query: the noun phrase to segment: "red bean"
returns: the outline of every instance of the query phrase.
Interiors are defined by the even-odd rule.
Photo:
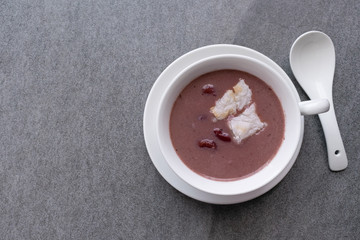
[[[223,130],[219,128],[214,128],[213,130],[215,134],[216,135],[217,135],[223,132]]]
[[[227,133],[223,133],[216,135],[219,139],[223,141],[230,142],[231,140],[231,136]]]
[[[224,132],[223,131],[222,129],[218,128],[214,128],[214,130],[213,130],[217,138],[218,137],[220,140],[228,142],[231,141],[231,137],[228,133]]]
[[[206,139],[202,139],[204,140],[199,141],[199,144],[198,142],[199,147],[203,148],[203,147],[216,149],[217,145],[216,147],[216,144],[214,140]]]
[[[214,86],[211,84],[207,84],[202,87],[202,92],[206,94],[214,94],[215,92]]]

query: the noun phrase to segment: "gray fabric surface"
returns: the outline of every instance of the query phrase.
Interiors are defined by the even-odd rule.
[[[272,1],[253,0],[229,1],[204,0],[193,2],[160,0],[156,1],[57,1],[53,0],[20,1],[4,0],[0,4],[0,239],[357,239],[360,234],[360,153],[359,149],[360,55],[360,1],[349,1],[276,0]],[[306,117],[304,141],[300,154],[294,166],[282,182],[265,195],[245,203],[227,206],[210,205],[189,198],[175,190],[158,174],[149,157],[143,140],[142,119],[146,98],[154,82],[163,69],[179,56],[198,47],[218,43],[228,43],[246,46],[262,52],[278,63],[293,80],[303,100],[308,99],[292,75],[287,57],[292,43],[301,33],[314,29],[326,32],[334,41],[337,56],[334,83],[334,103],[338,121],[349,160],[349,166],[344,172],[334,173],[329,171],[324,137],[318,116]]]

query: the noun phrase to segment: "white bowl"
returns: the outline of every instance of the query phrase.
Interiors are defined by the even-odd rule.
[[[292,90],[287,79],[283,78],[278,72],[263,62],[246,56],[226,54],[205,58],[192,64],[180,72],[169,84],[164,92],[160,102],[159,110],[156,114],[157,119],[156,124],[156,131],[161,151],[167,162],[174,172],[183,180],[192,186],[202,191],[213,194],[220,195],[230,195],[249,194],[254,193],[272,181],[284,171],[288,165],[293,163],[293,157],[302,138],[301,123],[301,114],[315,114],[327,111],[327,100],[311,101],[299,103],[298,98]],[[283,107],[285,118],[285,137],[277,153],[274,157],[267,165],[257,172],[248,177],[233,181],[217,181],[206,178],[194,172],[186,166],[176,153],[171,141],[169,127],[170,114],[174,103],[181,91],[193,80],[206,73],[223,69],[232,69],[247,72],[259,78],[269,85],[274,91],[278,97]]]

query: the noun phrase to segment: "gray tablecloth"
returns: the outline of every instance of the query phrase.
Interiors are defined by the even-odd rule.
[[[170,0],[144,1],[97,1],[45,0],[28,1],[6,0],[0,2],[0,239],[358,239],[360,234],[360,153],[359,149],[360,55],[360,1],[348,1],[276,0],[272,1],[253,0],[227,1],[204,0],[191,2]],[[227,43],[250,47],[267,55],[280,65],[294,82],[303,101],[308,99],[292,75],[288,59],[290,45],[299,35],[309,30],[325,31],[333,40],[336,48],[336,65],[333,96],[339,125],[349,160],[349,167],[344,171],[336,173],[329,171],[323,132],[317,115],[306,117],[304,141],[295,165],[281,183],[264,195],[245,203],[226,206],[211,205],[194,200],[177,191],[162,178],[152,163],[145,146],[142,127],[143,112],[148,93],[158,76],[173,60],[193,49],[214,43]]]

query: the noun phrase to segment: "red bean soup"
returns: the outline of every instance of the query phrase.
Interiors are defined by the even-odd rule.
[[[210,179],[221,181],[231,181],[240,179],[251,175],[258,171],[268,164],[276,154],[284,138],[285,122],[284,113],[280,101],[272,89],[264,82],[258,78],[248,73],[235,70],[219,70],[202,75],[194,80],[184,88],[177,98],[173,106],[170,118],[170,132],[172,143],[178,155],[185,165],[197,174]],[[229,125],[229,120],[235,116],[244,113],[244,110],[239,110],[224,119],[216,119],[214,115],[210,110],[223,95],[238,83],[241,78],[252,92],[251,100],[256,106],[256,115],[267,126],[239,142],[234,139],[234,132]]]

